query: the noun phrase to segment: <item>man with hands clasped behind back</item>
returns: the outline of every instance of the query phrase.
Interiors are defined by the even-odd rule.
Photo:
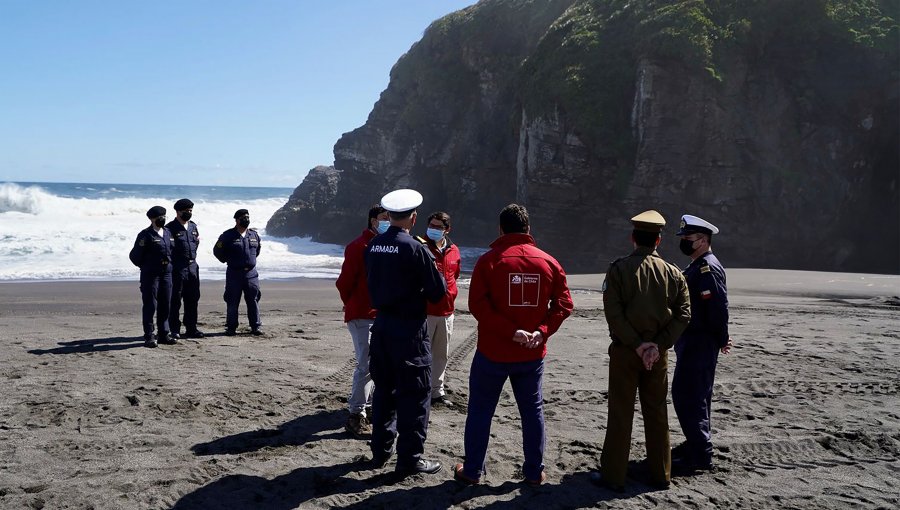
[[[595,483],[619,492],[624,490],[630,447],[635,398],[639,391],[646,438],[647,460],[651,486],[662,488],[670,486],[671,461],[666,398],[668,389],[667,352],[690,321],[690,300],[685,279],[677,267],[664,261],[656,251],[665,220],[657,211],[649,210],[632,218],[633,229],[631,239],[635,250],[630,255],[619,259],[610,264],[602,287],[604,310],[612,341],[610,347],[607,431],[602,451],[600,473],[594,473],[592,477]]]
[[[473,271],[469,294],[469,307],[478,324],[478,341],[469,376],[469,398],[464,440],[465,462],[454,467],[454,478],[465,485],[477,484],[486,471],[486,458],[492,420],[505,382],[509,378],[521,418],[524,459],[522,473],[526,483],[533,486],[541,485],[546,480],[543,461],[545,442],[542,384],[547,342],[571,313],[573,305],[564,270],[554,258],[537,247],[530,233],[529,216],[524,206],[511,204],[501,211],[499,219],[500,235],[491,245],[491,249],[479,258]]]

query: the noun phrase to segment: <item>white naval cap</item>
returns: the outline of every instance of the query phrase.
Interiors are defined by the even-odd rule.
[[[695,233],[702,233],[711,235],[719,233],[719,229],[716,226],[705,220],[696,216],[690,215],[683,215],[680,223],[680,227],[676,235],[680,236]]]
[[[413,210],[423,203],[423,196],[417,191],[410,189],[399,189],[388,193],[382,197],[380,204],[383,208],[389,212],[403,212]]]

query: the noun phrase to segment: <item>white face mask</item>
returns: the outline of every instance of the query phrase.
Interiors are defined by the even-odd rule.
[[[379,220],[376,229],[379,234],[382,234],[386,232],[390,226],[390,221],[386,220]]]

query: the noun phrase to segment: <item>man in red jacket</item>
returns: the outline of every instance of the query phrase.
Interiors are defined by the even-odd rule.
[[[523,474],[528,485],[540,485],[545,480],[543,457],[545,443],[542,386],[543,360],[546,354],[546,343],[572,311],[573,304],[567,285],[565,272],[554,258],[536,247],[530,232],[528,213],[524,206],[511,204],[502,210],[499,217],[501,236],[492,243],[489,251],[479,258],[473,271],[469,294],[469,308],[478,322],[478,343],[470,371],[468,412],[464,437],[465,463],[455,465],[454,478],[465,484],[477,484],[485,470],[485,460],[492,419],[505,381],[510,379],[522,423],[524,459]]]
[[[388,212],[378,204],[369,210],[367,228],[345,248],[344,260],[340,274],[336,282],[344,308],[344,320],[347,324],[353,341],[356,360],[356,368],[353,375],[351,393],[348,399],[348,408],[350,415],[345,426],[346,431],[358,439],[363,439],[371,433],[371,426],[366,415],[366,405],[370,403],[373,390],[373,384],[369,371],[369,352],[370,330],[377,312],[371,306],[367,283],[364,255],[368,242],[379,233],[386,231],[389,226]]]
[[[453,329],[455,302],[458,292],[456,281],[459,276],[461,260],[459,249],[452,242],[447,235],[450,231],[450,216],[445,212],[435,212],[428,218],[427,237],[427,245],[434,257],[437,270],[443,274],[447,285],[447,292],[443,299],[437,303],[427,302],[427,320],[428,335],[431,340],[432,362],[432,406],[439,405],[452,406],[452,402],[446,398],[444,385],[446,368],[448,360],[450,341]]]

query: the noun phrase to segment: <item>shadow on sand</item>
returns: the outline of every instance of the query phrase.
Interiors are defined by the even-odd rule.
[[[181,498],[172,508],[180,510],[210,508],[244,510],[264,508],[282,510],[298,508],[310,500],[342,494],[350,495],[359,500],[345,505],[333,500],[319,503],[327,507],[357,510],[376,508],[446,508],[461,505],[470,500],[483,497],[494,499],[480,508],[501,509],[526,508],[568,508],[591,507],[605,501],[629,498],[652,490],[639,485],[620,495],[595,486],[590,480],[590,473],[586,471],[565,475],[558,484],[548,484],[535,488],[529,487],[520,482],[507,481],[497,486],[486,485],[464,486],[449,478],[449,470],[446,466],[436,477],[445,477],[436,485],[424,485],[409,487],[410,483],[429,483],[433,479],[428,475],[416,475],[410,478],[403,478],[391,473],[382,473],[361,479],[344,476],[350,473],[370,469],[368,461],[361,459],[353,462],[331,466],[303,467],[273,479],[247,475],[230,475],[215,481]],[[364,494],[381,490],[368,496]]]
[[[122,350],[140,347],[144,347],[144,343],[143,338],[125,337],[110,337],[104,338],[79,340],[62,342],[57,342],[60,347],[49,349],[33,349],[26,352],[37,355],[52,354],[71,354]]]
[[[263,429],[244,432],[220,438],[210,442],[194,445],[191,449],[195,455],[241,454],[259,450],[265,448],[275,448],[285,446],[299,446],[309,442],[327,439],[340,439],[349,437],[343,429],[343,421],[347,414],[345,410],[324,410],[313,414],[299,417],[284,423],[273,429]]]

